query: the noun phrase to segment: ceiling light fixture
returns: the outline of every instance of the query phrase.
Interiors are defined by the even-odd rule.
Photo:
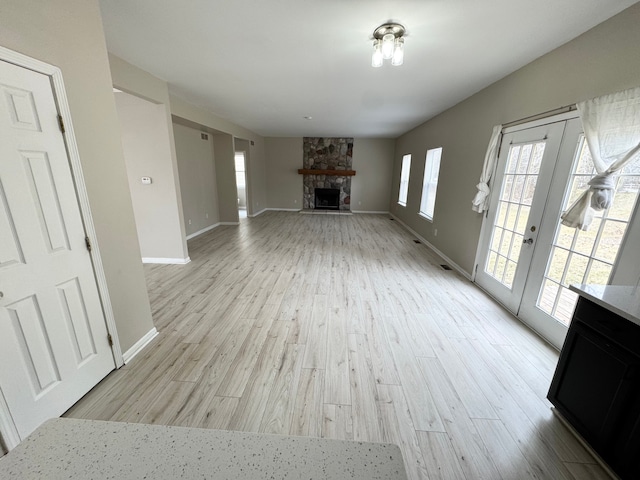
[[[404,54],[404,35],[406,31],[404,27],[397,23],[386,23],[375,29],[373,33],[374,43],[373,41],[374,51],[372,57],[372,67],[382,67],[384,59],[391,59],[391,64],[395,66],[399,66],[403,64]]]

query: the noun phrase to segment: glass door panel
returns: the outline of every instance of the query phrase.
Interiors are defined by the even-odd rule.
[[[631,217],[634,210],[640,188],[640,168],[636,165],[629,165],[620,173],[612,205],[606,210],[598,212],[588,230],[584,231],[566,227],[560,224],[560,212],[566,210],[581,193],[588,187],[587,183],[596,172],[586,142],[577,125],[573,125],[567,132],[558,160],[560,171],[565,163],[572,166],[566,175],[558,174],[551,188],[550,203],[557,197],[562,208],[547,212],[542,228],[551,231],[548,246],[541,246],[534,254],[532,271],[523,295],[519,316],[559,347],[564,339],[564,334],[570,322],[578,295],[568,289],[571,284],[608,284],[612,272]]]
[[[493,228],[488,259],[485,268],[485,272],[508,288],[512,288],[519,259],[529,215],[546,143],[542,141],[517,145],[510,145],[507,163],[507,168],[500,193],[497,207],[499,211]]]

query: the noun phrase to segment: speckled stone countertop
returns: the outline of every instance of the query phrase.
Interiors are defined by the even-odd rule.
[[[580,285],[571,285],[570,289],[585,298],[607,309],[640,326],[640,288],[633,286],[601,285],[595,285],[584,284]]]
[[[68,479],[241,479],[245,480],[286,479],[312,480],[317,479],[407,480],[401,453],[397,445],[284,436],[177,427],[70,419],[51,419],[40,427],[16,448],[0,459],[0,479]]]

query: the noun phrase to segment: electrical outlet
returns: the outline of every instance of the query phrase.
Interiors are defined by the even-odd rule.
[[[361,206],[361,201],[358,201],[358,205]]]
[[[294,204],[297,204],[297,199],[294,199]]]
[[[192,223],[191,219],[189,219],[188,222],[189,225],[193,224]]]
[[[438,237],[437,236],[438,234],[438,230],[436,229],[434,229],[434,236]]]
[[[209,217],[208,213],[206,213],[205,216],[206,219],[210,218]]]

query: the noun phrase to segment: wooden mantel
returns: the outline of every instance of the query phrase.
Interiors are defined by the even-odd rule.
[[[299,169],[298,172],[299,174],[308,175],[318,175],[339,176],[356,176],[356,170],[334,170],[306,169]]]

